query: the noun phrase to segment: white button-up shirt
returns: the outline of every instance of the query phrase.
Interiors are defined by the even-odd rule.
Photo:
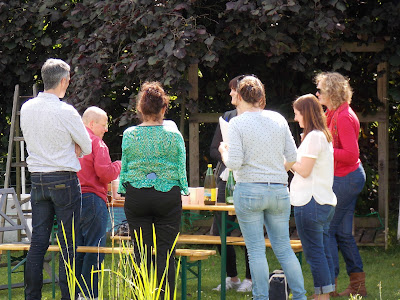
[[[73,106],[61,101],[58,97],[53,94],[40,92],[37,97],[29,100],[22,105],[20,121],[23,134],[27,146],[28,156],[27,161],[29,172],[45,172],[68,171],[78,172],[81,168],[79,161],[75,153],[75,143],[81,147],[83,155],[90,154],[92,149],[91,140],[79,114]]]

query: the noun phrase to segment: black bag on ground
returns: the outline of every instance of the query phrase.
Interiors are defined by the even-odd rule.
[[[115,233],[115,235],[120,236],[130,236],[129,225],[125,219],[119,226]]]
[[[274,270],[269,276],[269,281],[270,285],[269,292],[269,299],[272,300],[288,300],[289,298],[290,289],[288,285],[286,277],[283,271],[284,270]]]

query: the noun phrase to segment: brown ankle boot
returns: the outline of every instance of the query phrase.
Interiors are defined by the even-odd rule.
[[[335,278],[335,290],[332,292],[330,294],[331,297],[339,297],[339,293],[337,291],[337,278]]]
[[[350,283],[348,287],[342,292],[338,294],[341,296],[349,296],[350,294],[354,295],[358,294],[364,297],[368,295],[367,294],[365,283],[365,273],[363,272],[359,272],[357,273],[350,273]]]

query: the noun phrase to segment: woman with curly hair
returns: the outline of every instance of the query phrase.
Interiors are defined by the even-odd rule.
[[[171,292],[175,287],[175,269],[173,244],[179,231],[182,209],[181,194],[189,195],[186,173],[186,152],[183,138],[176,126],[169,125],[163,121],[168,105],[169,99],[159,82],[145,82],[141,87],[138,97],[137,109],[142,118],[143,122],[137,126],[130,127],[124,131],[122,143],[122,163],[120,177],[119,193],[125,193],[125,201],[124,208],[135,252],[136,263],[141,264],[139,250],[141,246],[136,244],[135,232],[139,238],[141,232],[144,245],[147,249],[147,266],[150,266],[152,249],[156,249],[153,243],[153,224],[155,229],[157,248],[156,261],[158,281],[161,282],[166,265],[168,253],[172,254],[168,267],[167,280]]]
[[[346,265],[347,272],[350,277],[350,284],[344,291],[338,294],[336,291],[331,294],[333,296],[345,296],[358,294],[362,296],[366,296],[365,277],[362,260],[354,238],[352,234],[353,218],[357,199],[365,184],[366,176],[359,158],[359,148],[358,141],[360,126],[358,118],[350,106],[353,92],[350,86],[348,79],[336,72],[327,72],[318,74],[315,79],[317,86],[317,90],[316,94],[321,104],[327,107],[326,113],[327,119],[327,124],[333,137],[334,157],[334,177],[333,190],[337,198],[337,204],[333,218],[330,224],[330,248],[334,263],[335,277],[337,279],[339,272],[339,266],[338,249],[341,251]]]

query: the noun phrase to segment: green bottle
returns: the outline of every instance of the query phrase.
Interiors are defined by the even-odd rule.
[[[212,164],[208,164],[208,166],[205,178],[204,185],[204,204],[207,205],[215,205],[217,196],[216,191],[216,182],[214,174],[212,168]]]
[[[225,192],[225,198],[226,204],[232,205],[233,203],[233,194],[235,187],[235,181],[233,175],[233,171],[231,170],[229,170],[229,174],[228,179],[226,183]]]

